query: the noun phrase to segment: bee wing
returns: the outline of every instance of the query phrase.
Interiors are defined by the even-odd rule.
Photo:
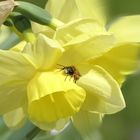
[[[14,7],[15,5],[16,7],[16,2],[15,4],[14,0],[8,0],[0,2],[0,25],[3,23],[12,11]]]

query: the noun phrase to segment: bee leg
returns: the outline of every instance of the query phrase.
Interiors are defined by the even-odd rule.
[[[63,68],[57,68],[59,73],[61,71],[65,69]]]
[[[76,83],[77,79],[76,80],[76,75],[74,73],[73,78],[74,83]]]
[[[60,70],[57,72],[59,72],[65,69],[65,66],[58,64],[56,65],[62,66],[57,68],[58,69]]]
[[[67,74],[64,81],[66,81],[66,80],[68,76]]]
[[[73,78],[72,77],[71,75],[69,81]]]
[[[62,68],[65,68],[65,66],[60,64],[56,64]]]

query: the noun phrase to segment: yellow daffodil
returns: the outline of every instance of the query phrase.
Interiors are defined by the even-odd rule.
[[[111,75],[99,66],[91,64],[88,61],[91,59],[99,57],[106,52],[111,49],[114,42],[114,38],[103,30],[98,28],[98,27],[92,20],[88,19],[84,20],[76,21],[67,26],[69,27],[73,26],[82,30],[79,37],[76,38],[67,44],[61,48],[62,45],[53,39],[51,39],[44,35],[39,34],[36,42],[34,45],[30,44],[27,44],[22,52],[12,51],[13,50],[5,51],[0,51],[1,73],[0,75],[2,80],[0,88],[1,88],[1,97],[0,104],[6,103],[4,109],[1,105],[0,112],[2,114],[4,114],[4,119],[8,126],[14,127],[18,127],[22,124],[26,117],[30,118],[34,124],[43,129],[48,130],[52,128],[60,129],[63,128],[70,118],[72,118],[74,123],[78,125],[78,121],[77,117],[82,113],[87,115],[90,119],[96,115],[101,121],[102,114],[109,114],[114,113],[120,110],[125,107],[125,103],[119,86],[117,82],[113,79]],[[86,23],[91,24],[97,26],[97,33],[95,32],[95,36],[88,37],[81,35],[87,31],[81,29]],[[80,74],[79,78],[75,82],[74,76],[66,73],[65,66],[74,66],[75,68]],[[63,34],[59,31],[56,36],[57,40]],[[82,44],[83,50],[79,48]],[[63,38],[60,42],[65,41]],[[76,33],[76,31],[72,31],[72,33]],[[68,47],[72,47],[69,51]],[[19,113],[21,117],[19,119]],[[24,45],[24,41],[22,44]],[[69,78],[65,78],[68,76]],[[12,100],[13,102],[9,102]]]
[[[104,114],[110,114],[115,113],[121,110],[125,107],[125,102],[120,89],[120,86],[124,80],[126,75],[134,72],[137,64],[137,59],[139,47],[139,40],[138,36],[140,33],[140,28],[138,27],[139,21],[139,16],[135,16],[123,18],[111,25],[107,32],[104,26],[105,22],[97,8],[92,13],[87,11],[94,9],[93,6],[92,0],[87,1],[73,0],[68,2],[62,0],[63,5],[58,6],[56,0],[50,0],[48,5],[52,14],[56,11],[60,14],[54,16],[66,23],[58,28],[54,31],[47,30],[47,33],[43,29],[43,34],[38,34],[36,42],[33,44],[22,42],[21,49],[24,45],[24,49],[20,52],[13,50],[4,51],[0,50],[0,77],[1,81],[0,86],[1,91],[0,94],[1,99],[0,102],[0,114],[4,116],[4,120],[9,127],[19,127],[22,125],[26,118],[28,118],[36,125],[42,129],[49,130],[53,128],[60,129],[64,127],[68,122],[71,119],[80,132],[87,133],[100,123]],[[74,9],[70,15],[65,11],[69,10],[67,4],[71,4]],[[132,19],[136,21],[131,24],[126,23]],[[97,7],[98,3],[98,0],[94,0],[95,4]],[[78,15],[79,19],[74,20]],[[127,26],[127,30],[123,29]],[[45,36],[48,34],[49,37]]]

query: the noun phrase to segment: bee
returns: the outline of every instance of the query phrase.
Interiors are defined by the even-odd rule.
[[[58,64],[56,65],[58,65],[62,67],[62,68],[59,69],[62,70],[63,70],[66,75],[65,81],[67,77],[67,76],[71,76],[74,80],[75,84],[76,82],[80,77],[82,75],[80,73],[76,68],[75,66],[65,66]]]

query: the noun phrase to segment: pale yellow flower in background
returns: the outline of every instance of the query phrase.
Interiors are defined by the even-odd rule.
[[[98,21],[100,24],[105,25],[106,21],[105,6],[105,4],[103,0],[85,0],[87,1],[81,0],[73,0],[69,1],[65,0],[61,0],[58,4],[57,0],[48,0],[47,5],[46,3],[46,8],[51,14],[54,17],[65,23],[66,23],[73,20],[80,18],[93,18],[93,19]]]

